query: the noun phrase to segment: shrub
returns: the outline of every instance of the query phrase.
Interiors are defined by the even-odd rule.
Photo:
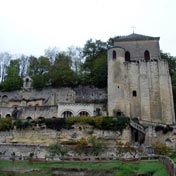
[[[71,125],[75,124],[74,123],[89,124],[93,124],[94,120],[94,117],[86,116],[80,116],[76,117],[69,117],[65,119],[66,124]]]
[[[0,131],[6,131],[11,129],[12,127],[12,118],[11,117],[8,117],[0,119]]]
[[[173,148],[169,146],[164,145],[166,144],[160,143],[159,141],[155,143],[151,146],[153,147],[156,154],[163,155],[169,155],[171,152],[172,154]]]
[[[155,128],[156,133],[157,132],[161,131],[164,133],[162,134],[167,134],[168,132],[172,132],[173,131],[173,127],[172,127],[168,125],[166,127],[159,125],[158,124]]]
[[[58,130],[59,130],[66,127],[65,120],[64,118],[54,118],[50,119],[45,119],[45,123],[46,127],[51,129]]]

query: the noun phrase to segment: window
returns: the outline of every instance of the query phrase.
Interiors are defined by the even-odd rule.
[[[64,111],[61,116],[65,118],[69,117],[73,117],[73,113],[70,111]]]
[[[29,116],[25,119],[27,120],[31,120],[33,118]]]
[[[134,89],[132,93],[133,97],[136,97],[137,95],[136,89],[135,91]]]
[[[79,114],[79,116],[90,116],[88,112],[86,111],[81,111]]]
[[[144,53],[144,57],[145,61],[149,61],[150,59],[150,54],[148,50],[147,49]]]
[[[6,117],[11,117],[11,115],[10,114],[6,114]]]
[[[125,53],[125,61],[130,62],[131,58],[130,59],[130,54],[127,50]]]
[[[116,59],[116,52],[117,51],[113,50],[113,59]]]

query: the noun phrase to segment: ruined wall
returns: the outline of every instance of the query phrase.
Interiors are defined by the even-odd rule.
[[[125,143],[130,142],[130,138],[131,134],[129,129],[125,129],[122,134],[112,131],[105,131],[94,129],[91,126],[87,125],[82,125],[78,124],[73,126],[73,129],[68,130],[64,129],[60,131],[51,130],[47,129],[41,130],[27,130],[4,132],[0,132],[0,152],[5,154],[6,157],[11,157],[11,153],[15,152],[16,156],[29,156],[30,153],[34,153],[34,157],[36,156],[40,158],[44,158],[48,154],[47,150],[47,146],[58,141],[64,144],[68,144],[69,146],[69,142],[72,145],[77,141],[82,138],[88,139],[92,136],[96,136],[98,138],[103,139],[107,147],[113,148],[116,144],[117,140]],[[109,156],[107,155],[112,156],[112,153],[108,153],[107,149],[102,155]],[[115,156],[115,151],[114,154]]]
[[[60,88],[56,89],[50,88],[44,89],[40,91],[32,89],[28,90],[22,90],[10,92],[0,92],[0,113],[1,117],[6,117],[7,113],[11,115],[13,111],[15,106],[17,107],[20,112],[20,119],[24,119],[28,117],[33,117],[31,118],[35,119],[39,117],[47,117],[45,118],[57,117],[57,107],[59,103],[66,103],[66,104],[70,103],[74,104],[75,103],[102,103],[106,104],[107,98],[106,90],[104,89],[100,89],[92,87],[83,87],[81,86],[73,89],[69,88]],[[106,111],[106,108],[105,110],[102,111]]]
[[[51,88],[47,88],[39,91],[34,89],[27,91],[22,90],[10,92],[0,92],[0,106],[3,107],[11,107],[15,104],[9,102],[15,100],[17,101],[30,100],[30,101],[38,99],[44,99],[43,105],[56,105],[59,103],[89,103],[102,102],[106,102],[107,98],[106,89],[99,89],[94,87],[84,86],[86,87],[81,86],[73,89],[71,88],[61,88],[55,89]],[[36,102],[40,104],[42,103],[40,102]]]

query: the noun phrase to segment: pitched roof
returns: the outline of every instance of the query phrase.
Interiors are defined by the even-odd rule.
[[[114,40],[115,42],[122,41],[129,41],[144,40],[155,40],[155,39],[159,40],[161,38],[159,37],[153,37],[139,34],[133,33],[132,34],[125,36],[119,37],[115,37]]]

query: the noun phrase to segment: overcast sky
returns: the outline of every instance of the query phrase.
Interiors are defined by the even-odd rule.
[[[122,35],[130,35],[133,31],[132,26],[136,26],[135,33],[157,37],[160,37],[160,48],[165,52],[167,52],[176,57],[176,0],[0,0],[0,52],[8,51],[12,54],[20,54],[40,56],[44,54],[44,50],[49,47],[57,47],[61,50],[65,50],[72,45],[82,47],[88,39],[101,39],[102,41],[106,41],[111,37]]]

